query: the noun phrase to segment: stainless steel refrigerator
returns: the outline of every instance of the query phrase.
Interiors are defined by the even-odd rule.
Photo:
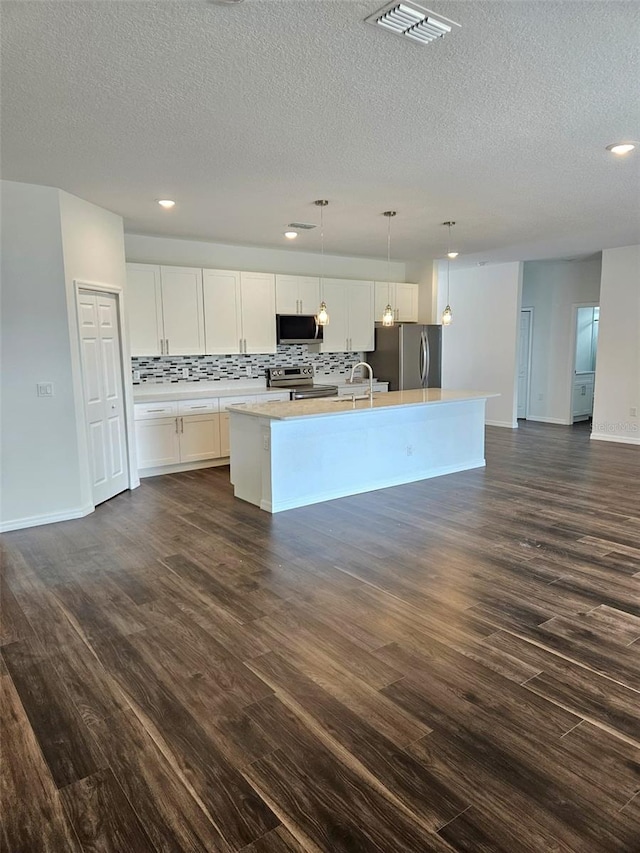
[[[389,391],[426,388],[425,387],[441,388],[441,378],[442,327],[438,325],[398,324],[390,327],[376,326],[375,333],[375,351],[367,353],[366,360],[372,365],[374,375],[378,380],[389,382]]]

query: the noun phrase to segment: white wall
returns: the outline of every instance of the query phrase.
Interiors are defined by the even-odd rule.
[[[92,510],[79,370],[73,277],[102,282],[124,283],[124,257],[122,219],[53,188],[10,182],[1,182],[2,235],[2,313],[1,432],[0,529],[10,529],[80,516]],[[53,382],[54,394],[51,398],[37,397],[36,388],[38,382]]]
[[[126,259],[130,262],[165,264],[288,274],[322,275],[330,277],[387,281],[389,268],[386,260],[329,255],[325,253],[324,264],[320,253],[301,252],[293,249],[274,249],[228,245],[208,242],[127,234],[125,238]],[[403,282],[407,280],[404,262],[392,261],[390,266],[391,280]]]
[[[532,351],[528,419],[554,423],[568,424],[572,422],[572,396],[575,322],[573,306],[580,303],[598,303],[600,294],[601,258],[600,254],[583,261],[534,261],[524,263],[522,307],[533,307]]]
[[[437,260],[428,259],[418,263],[407,263],[406,268],[407,280],[418,284],[419,290],[419,303],[418,322],[428,324],[440,322],[437,312],[438,270],[439,264]]]
[[[511,263],[463,269],[457,268],[452,262],[450,276],[450,303],[453,313],[452,325],[443,328],[443,387],[451,389],[499,392],[501,396],[487,401],[487,423],[509,427],[517,427],[517,341],[522,284],[522,263]],[[441,262],[439,266],[437,322],[447,302],[447,262]]]
[[[600,295],[600,322],[597,361],[592,439],[640,444],[640,367],[640,245],[604,250],[602,254],[602,273]],[[637,416],[630,415],[633,407]]]

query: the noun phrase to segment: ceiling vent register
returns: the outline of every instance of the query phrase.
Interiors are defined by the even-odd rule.
[[[314,224],[296,222],[292,222],[286,227],[302,230],[310,230],[316,228],[316,225]]]
[[[417,43],[426,44],[452,32],[453,27],[461,27],[458,23],[430,11],[414,3],[400,3],[392,2],[364,20],[368,23],[380,26],[397,35],[408,38]]]

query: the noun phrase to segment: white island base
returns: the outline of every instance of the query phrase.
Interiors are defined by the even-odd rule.
[[[484,466],[485,401],[492,393],[461,392],[430,389],[380,394],[371,401],[314,399],[234,408],[230,413],[231,457],[231,477],[235,496],[272,513],[338,498]]]

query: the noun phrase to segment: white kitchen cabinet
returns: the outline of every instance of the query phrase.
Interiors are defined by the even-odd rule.
[[[418,322],[418,285],[413,283],[381,282],[375,282],[375,321],[380,323],[387,305],[391,305],[395,322]]]
[[[241,295],[242,337],[244,344],[243,352],[256,354],[267,353],[275,353],[277,349],[276,341],[275,298],[275,275],[268,273],[258,273],[240,272]]]
[[[202,299],[202,270],[193,268],[160,267],[164,326],[165,355],[192,355],[204,353],[204,325]]]
[[[180,446],[177,417],[158,417],[145,420],[139,420],[135,422],[135,427],[138,468],[142,469],[166,466],[180,463]]]
[[[294,314],[315,315],[319,309],[320,299],[320,280],[316,277],[304,276],[276,275],[276,314]]]
[[[205,351],[210,354],[253,353],[270,353],[276,351],[275,303],[275,275],[266,273],[253,273],[219,270],[203,270],[203,290],[205,341]]]
[[[204,328],[202,298],[202,275],[200,269],[179,267],[164,267],[140,264],[127,264],[127,301],[132,356],[155,355],[192,355],[204,353]]]
[[[219,414],[212,414],[192,415],[179,418],[180,462],[191,462],[221,457],[220,432],[220,423]]]
[[[188,462],[201,461],[220,457],[220,422],[218,398],[170,401],[162,403],[136,403],[134,409],[138,464],[140,469],[157,468]]]
[[[374,349],[374,282],[368,281],[333,279],[324,279],[322,298],[326,302],[330,320],[329,324],[323,328],[322,352],[369,351]]]
[[[159,356],[164,346],[164,337],[160,269],[157,265],[127,264],[127,283],[126,300],[131,348],[131,356]]]

